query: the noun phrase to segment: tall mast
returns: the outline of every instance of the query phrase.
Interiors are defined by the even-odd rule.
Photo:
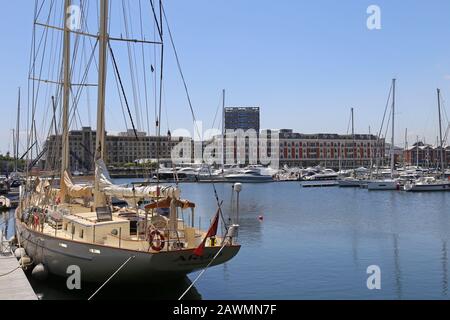
[[[371,130],[371,126],[369,124],[369,129],[370,145],[370,149],[369,147],[370,153],[370,171],[372,174],[373,163],[373,159],[374,157],[373,152],[374,154],[373,142]]]
[[[395,145],[394,147],[395,139],[395,109],[396,89],[396,79],[393,79],[393,92],[392,111],[392,128],[391,147],[391,178],[395,177],[394,176],[395,162]]]
[[[62,127],[62,151],[61,172],[61,185],[63,183],[64,172],[69,170],[69,112],[70,90],[70,84],[71,80],[70,73],[71,37],[71,32],[68,24],[65,19],[64,32],[63,57],[64,66],[63,99]],[[71,4],[71,0],[65,0],[64,11],[65,9],[65,17],[69,12]],[[61,190],[64,189],[62,185],[61,186]]]
[[[13,150],[13,155],[15,162],[15,168],[13,169],[16,173],[17,172],[16,167],[17,162],[16,157],[16,153],[15,155],[16,149],[16,136],[15,131],[16,133],[15,129],[13,129],[11,130],[12,134]]]
[[[354,121],[354,108],[351,108],[351,113],[352,131],[352,140],[353,154],[353,169],[355,169],[356,159],[356,155],[355,138]]]
[[[226,93],[225,89],[223,89],[223,93],[222,110],[222,171],[224,170],[225,166],[225,142],[226,144],[225,135],[225,129],[226,131],[225,124],[225,111],[226,97]]]
[[[441,110],[441,106],[440,89],[437,89],[438,105],[439,122],[440,142],[440,159],[442,175],[445,176],[444,154],[443,145],[442,127]]]
[[[95,160],[105,160],[105,103],[107,63],[108,30],[109,0],[100,0],[100,19],[99,42],[99,57],[98,92],[97,116],[96,145]],[[106,200],[104,196],[100,191],[98,176],[96,174],[94,189],[94,208],[102,207],[106,205]]]
[[[419,136],[417,136],[416,142],[417,140],[416,147],[417,145],[416,150],[416,166],[419,167]]]
[[[405,155],[408,149],[408,128],[406,128],[405,131],[405,138],[404,155]],[[403,166],[406,167],[406,158],[407,157],[403,156]]]
[[[15,151],[14,149],[15,157],[15,171],[18,172],[19,156],[19,149],[20,129],[20,117],[21,97],[21,90],[19,87],[18,98],[18,104],[17,117],[16,130],[15,135],[16,133],[15,142]]]

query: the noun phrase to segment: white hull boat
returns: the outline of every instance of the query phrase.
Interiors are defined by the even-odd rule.
[[[345,179],[338,180],[339,187],[344,188],[360,188],[362,184],[364,184],[363,180],[351,178],[347,178]]]
[[[429,178],[422,178],[413,183],[409,183],[405,184],[404,189],[405,191],[414,192],[420,192],[443,191],[450,191],[450,181],[442,180],[437,180],[434,178],[427,177]]]
[[[0,209],[7,209],[11,208],[11,203],[10,199],[4,196],[0,196]]]
[[[272,176],[266,175],[261,174],[259,170],[251,169],[253,170],[242,170],[241,172],[237,173],[226,174],[224,177],[225,181],[235,183],[267,183],[272,182],[274,181]]]
[[[369,181],[367,184],[367,189],[372,191],[393,190],[399,190],[399,185],[397,181],[393,180],[382,180],[378,181]]]

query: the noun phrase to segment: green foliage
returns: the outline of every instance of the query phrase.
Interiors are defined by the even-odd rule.
[[[10,156],[10,153],[5,154],[7,155],[0,154],[0,171],[3,172],[10,172],[14,171],[15,167],[15,159]],[[19,170],[23,170],[25,168],[26,162],[25,160],[19,160],[18,164]]]

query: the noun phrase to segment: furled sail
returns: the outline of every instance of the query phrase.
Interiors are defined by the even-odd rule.
[[[180,195],[179,189],[172,187],[166,187],[146,186],[126,187],[113,184],[113,183],[105,164],[102,159],[96,162],[96,178],[99,184],[99,189],[107,195],[111,197],[115,197],[122,200],[127,200],[139,198],[169,198],[179,199]]]
[[[148,210],[160,208],[170,208],[172,202],[172,198],[169,197],[164,199],[150,204],[144,207],[147,211]],[[195,203],[190,202],[186,200],[175,200],[175,206],[183,209],[194,208],[196,207]]]
[[[68,196],[72,198],[88,198],[92,197],[93,191],[93,190],[92,186],[78,185],[73,183],[72,179],[67,171],[65,171],[64,174],[63,185],[62,183],[63,191],[64,195]]]
[[[50,186],[50,185],[49,181],[45,179],[43,180],[39,179],[41,178],[36,178],[35,182],[36,188],[35,186],[35,191],[40,194],[45,194],[49,188]]]

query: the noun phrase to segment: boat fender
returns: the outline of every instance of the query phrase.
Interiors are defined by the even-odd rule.
[[[24,248],[17,248],[14,252],[15,257],[18,259],[22,258],[21,257],[26,255],[26,253]]]
[[[32,271],[32,277],[37,280],[40,281],[45,281],[48,277],[48,271],[44,264],[39,264],[35,266]]]
[[[22,268],[22,269],[27,270],[29,266],[30,266],[32,265],[32,261],[30,257],[28,256],[23,256],[21,259],[20,257],[19,264]]]
[[[158,230],[154,230],[150,232],[149,237],[149,241],[151,249],[155,251],[159,252],[163,250],[165,246],[165,238]]]

